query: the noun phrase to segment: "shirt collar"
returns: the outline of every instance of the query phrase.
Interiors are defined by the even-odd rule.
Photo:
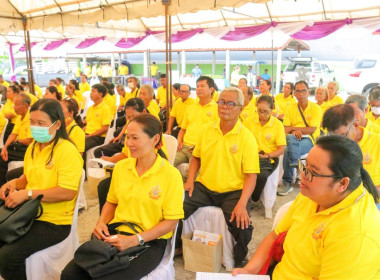
[[[233,134],[238,134],[242,127],[242,124],[240,120],[237,120],[237,121],[233,128],[231,128],[233,129],[224,135]],[[214,125],[213,127],[218,130],[221,134],[223,134],[220,128],[220,118]]]
[[[158,153],[155,161],[152,167],[144,173],[141,177],[142,178],[147,177],[150,175],[157,173],[162,168],[164,164],[164,160]],[[126,167],[136,176],[139,177],[136,168],[137,159],[135,158],[129,158],[131,159],[128,163]]]
[[[271,114],[269,121],[268,119],[268,121],[263,127],[263,128],[266,127],[271,127],[273,126],[274,118]],[[253,121],[258,124],[261,125],[260,122],[260,121],[259,117],[255,117]]]

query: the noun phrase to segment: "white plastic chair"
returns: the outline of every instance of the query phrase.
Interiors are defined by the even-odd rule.
[[[8,119],[4,119],[6,120],[6,122],[4,126],[3,130],[0,136],[0,148],[3,148],[4,146],[4,136],[6,128],[8,123]],[[0,95],[1,97],[1,93]]]
[[[264,188],[261,194],[260,199],[262,202],[264,206],[265,210],[265,217],[269,219],[273,218],[272,217],[272,209],[276,199],[277,188],[279,173],[280,169],[278,165],[277,167],[268,178]]]
[[[8,163],[8,171],[21,167],[25,166],[24,165],[24,161],[12,161]]]
[[[168,160],[173,166],[177,150],[178,145],[178,141],[177,140],[174,136],[166,134],[163,134],[163,135],[168,153]]]
[[[293,202],[293,200],[286,203],[280,207],[275,216],[272,229],[273,230],[282,219],[290,207]]]
[[[56,280],[60,279],[61,272],[68,262],[72,260],[75,252],[79,245],[77,230],[77,223],[79,203],[82,192],[85,175],[84,169],[82,173],[79,184],[79,190],[73,217],[73,220],[69,236],[61,242],[55,245],[35,253],[26,259],[26,272],[28,280]]]
[[[196,229],[208,232],[220,234],[222,235],[223,243],[223,257],[222,262],[228,272],[234,268],[234,260],[233,247],[235,244],[233,237],[228,230],[223,213],[222,209],[218,207],[209,206],[205,207],[198,208],[196,212],[191,215],[188,219],[184,221],[183,225],[183,234],[187,234],[192,232]]]
[[[173,257],[174,259],[175,245],[176,235],[178,224],[174,232],[170,242],[168,240],[168,242],[163,258],[158,266],[150,273],[146,276],[141,279],[142,280],[160,280],[164,279],[166,280],[175,279],[175,273],[174,264]]]

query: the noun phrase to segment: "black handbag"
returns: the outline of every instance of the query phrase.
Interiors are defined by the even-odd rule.
[[[35,219],[41,217],[43,210],[41,203],[41,199],[43,198],[43,195],[39,195],[36,199],[29,200],[19,205],[14,208],[9,208],[5,206],[4,200],[0,200],[0,240],[4,242],[9,244],[13,242],[18,239],[29,231]]]
[[[118,251],[117,248],[104,241],[94,238],[82,244],[76,251],[74,255],[74,262],[83,269],[89,273],[92,278],[97,278],[105,276],[117,271],[127,268],[130,264],[130,261],[145,252],[149,245],[147,244],[132,247],[122,251]],[[110,225],[115,228],[123,224],[128,226],[136,233],[140,233],[136,230],[135,226],[143,230],[139,226],[133,223],[125,222],[127,223],[117,223]],[[119,233],[123,235],[123,232]]]

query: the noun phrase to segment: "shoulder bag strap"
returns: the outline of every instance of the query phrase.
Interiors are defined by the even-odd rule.
[[[69,137],[71,133],[74,128],[78,126],[78,127],[80,126],[76,124],[74,125],[70,128],[70,129],[68,133],[68,135]]]
[[[303,113],[301,109],[299,103],[298,106],[297,106],[302,118],[304,123],[306,127],[309,127],[308,123],[307,123]],[[311,138],[312,138],[313,142],[315,142],[314,138],[312,134],[310,134]]]

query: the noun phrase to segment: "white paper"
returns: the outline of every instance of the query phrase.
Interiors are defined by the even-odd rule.
[[[95,162],[101,165],[101,167],[112,167],[116,164],[115,163],[108,161],[103,160],[99,158],[94,158],[89,160],[92,162]]]
[[[213,273],[201,272],[197,272],[196,275],[196,280],[270,280],[270,277],[266,275],[254,275],[240,274],[236,276],[232,276],[232,274],[230,273]]]

